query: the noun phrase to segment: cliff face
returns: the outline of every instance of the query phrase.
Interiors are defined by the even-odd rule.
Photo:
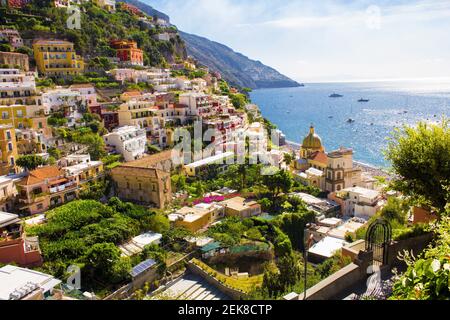
[[[234,51],[228,47],[219,43],[211,41],[205,38],[179,31],[180,35],[184,41],[188,54],[213,71],[219,72],[226,81],[235,86],[253,88],[251,89],[266,88],[293,87],[300,86],[300,84],[281,74],[274,69],[265,65],[258,61],[254,61],[243,55]],[[137,0],[122,0],[125,2],[134,5],[150,16],[156,16],[167,21],[170,19],[167,15],[156,10],[152,7]]]

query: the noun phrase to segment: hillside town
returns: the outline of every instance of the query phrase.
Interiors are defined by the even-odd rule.
[[[402,265],[394,251],[401,248],[418,252],[427,246],[432,236],[425,229],[426,224],[437,219],[438,213],[427,206],[406,202],[408,195],[388,187],[396,175],[354,162],[354,150],[344,145],[336,150],[327,150],[313,123],[293,144],[251,103],[248,88],[236,88],[190,56],[152,66],[138,39],[113,37],[102,44],[112,56],[96,60],[81,51],[69,37],[56,37],[42,27],[30,33],[20,29],[10,17],[28,7],[30,0],[2,1],[12,13],[0,25],[0,185],[0,300],[94,300],[98,299],[175,300],[270,299],[301,300],[307,293],[309,299],[329,299],[365,296],[336,277],[336,272],[347,272],[361,281],[367,277],[366,267],[373,263],[390,268],[384,275],[393,280],[390,266]],[[168,21],[149,16],[133,5],[112,0],[80,1],[50,1],[51,10],[66,10],[73,2],[106,16],[123,15],[150,35],[155,43],[174,43],[178,31]],[[392,219],[392,250],[387,256],[374,252],[367,258],[368,231],[384,214]],[[78,273],[82,285],[71,282]],[[415,245],[400,241],[415,238]]]

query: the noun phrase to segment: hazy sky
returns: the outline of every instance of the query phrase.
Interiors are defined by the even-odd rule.
[[[206,0],[141,0],[170,15],[172,22],[181,30],[199,35],[220,42],[253,59],[259,60],[300,82],[374,79],[444,77],[450,77],[450,0],[419,1],[413,0],[382,0],[378,1],[350,0]]]

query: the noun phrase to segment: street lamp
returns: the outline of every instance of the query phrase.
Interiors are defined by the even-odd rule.
[[[306,238],[307,232],[314,224],[309,223],[305,226],[303,238],[304,244],[304,296],[303,300],[306,300],[307,288],[307,271],[308,255],[308,251],[310,247],[311,243],[313,239],[313,234],[310,235],[306,241]]]

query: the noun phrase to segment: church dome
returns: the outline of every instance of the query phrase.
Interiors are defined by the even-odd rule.
[[[323,149],[322,145],[322,141],[320,137],[315,133],[315,129],[314,126],[311,126],[310,129],[310,133],[305,138],[303,141],[302,146],[302,148],[307,149],[314,149],[321,150]]]

